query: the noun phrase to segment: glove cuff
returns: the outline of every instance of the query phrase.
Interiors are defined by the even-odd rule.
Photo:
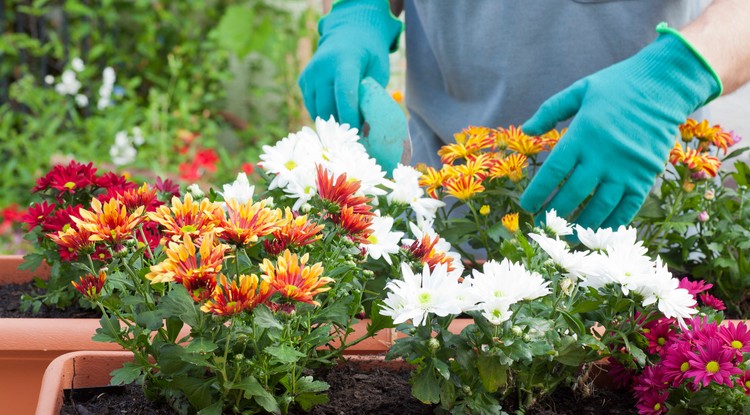
[[[340,27],[347,26],[353,26],[362,31],[362,36],[370,36],[371,40],[375,40],[385,45],[389,52],[395,52],[398,48],[399,38],[403,28],[403,23],[391,13],[389,0],[337,0],[333,4],[330,12],[319,21],[318,30],[321,37],[320,44],[324,41],[325,36]]]
[[[656,27],[656,32],[662,35],[671,35],[678,39],[698,60],[713,78],[718,86],[718,90],[708,97],[704,104],[704,105],[716,98],[722,95],[724,87],[720,78],[714,69],[700,52],[677,30],[668,26],[667,22],[661,22]]]

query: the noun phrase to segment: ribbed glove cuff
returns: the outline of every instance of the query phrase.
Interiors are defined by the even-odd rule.
[[[399,38],[403,28],[403,23],[392,14],[388,0],[339,0],[334,3],[330,12],[319,21],[318,29],[321,37],[320,43],[324,42],[326,36],[338,28],[346,26],[357,29],[361,32],[361,36],[368,36],[373,40],[382,43],[391,52],[397,50]]]

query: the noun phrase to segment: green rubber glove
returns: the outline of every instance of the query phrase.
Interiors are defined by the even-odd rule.
[[[585,228],[616,227],[630,222],[642,205],[658,174],[662,172],[678,132],[678,127],[694,111],[722,93],[721,81],[711,67],[678,32],[663,23],[656,27],[660,35],[654,42],[632,57],[578,81],[568,88],[548,99],[522,127],[526,134],[539,135],[554,128],[558,122],[574,116],[567,132],[549,155],[521,197],[521,207],[533,213],[555,209],[560,217],[568,217],[591,195],[575,221]],[[553,198],[548,197],[559,187]]]
[[[388,83],[390,69],[388,52],[395,48],[403,24],[391,14],[389,2],[385,0],[341,0],[334,3],[329,14],[320,20],[318,29],[321,36],[318,45],[318,49],[298,80],[306,107],[312,118],[320,117],[327,120],[332,114],[339,123],[348,123],[351,127],[360,129],[362,120],[358,106],[360,81],[366,77],[371,77],[383,86]]]

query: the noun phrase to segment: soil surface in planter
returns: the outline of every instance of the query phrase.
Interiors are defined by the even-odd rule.
[[[433,414],[434,406],[422,404],[411,396],[411,388],[408,381],[411,370],[405,368],[397,370],[377,368],[364,369],[356,365],[340,365],[318,377],[332,385],[328,392],[330,402],[324,405],[317,405],[308,414],[300,410],[289,412],[293,415],[311,414],[316,415],[385,415],[403,414],[410,415]],[[174,414],[166,404],[157,404],[146,399],[139,386],[128,385],[124,387],[99,388],[85,394],[81,391],[74,394],[73,401],[66,399],[60,415],[104,415],[113,414],[162,415]],[[527,415],[598,415],[602,414],[623,415],[636,414],[635,403],[631,395],[626,391],[598,390],[589,397],[583,398],[565,387],[527,411]],[[512,414],[515,402],[506,402],[503,409]]]
[[[42,305],[38,313],[22,310],[20,299],[23,294],[36,295],[40,295],[44,291],[35,287],[32,281],[27,283],[0,285],[0,318],[98,318],[102,315],[95,310],[83,308],[78,303],[64,309]]]

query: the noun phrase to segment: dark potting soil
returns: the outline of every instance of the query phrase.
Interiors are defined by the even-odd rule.
[[[0,285],[0,318],[98,318],[102,315],[95,310],[84,308],[77,304],[71,306],[64,309],[42,305],[38,313],[21,310],[21,304],[20,299],[23,294],[39,295],[42,291],[34,286],[32,281],[27,283]]]
[[[411,396],[411,388],[408,381],[410,373],[410,369],[364,368],[359,365],[344,364],[337,366],[321,376],[331,387],[328,392],[330,401],[326,404],[316,406],[307,414],[316,415],[410,415],[433,414],[434,406],[422,404]],[[73,401],[67,399],[60,415],[112,415],[116,414],[141,415],[164,415],[173,413],[166,404],[158,405],[148,401],[143,394],[139,386],[129,385],[124,387],[110,387],[111,392],[105,394],[97,390],[85,397],[82,393],[74,393]],[[626,391],[596,390],[591,396],[584,398],[569,389],[564,388],[559,390],[527,411],[527,415],[598,415],[602,414],[623,415],[636,414],[635,403],[631,395]],[[511,401],[504,404],[504,410],[513,414],[514,405]],[[301,415],[306,413],[300,410],[289,413],[293,415]]]

